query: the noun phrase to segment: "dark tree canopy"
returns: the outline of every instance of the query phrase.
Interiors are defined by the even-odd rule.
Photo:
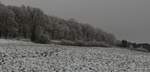
[[[23,6],[19,7],[15,6],[7,6],[0,3],[0,37],[7,38],[22,38],[29,39],[34,42],[43,43],[48,43],[52,40],[62,40],[79,41],[92,41],[105,42],[111,44],[113,43],[115,39],[114,35],[113,35],[102,30],[98,28],[96,28],[88,24],[80,23],[73,19],[66,20],[58,17],[52,16],[47,15],[42,12],[39,8],[35,8],[27,6]]]

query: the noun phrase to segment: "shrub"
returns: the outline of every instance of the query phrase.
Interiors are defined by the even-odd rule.
[[[61,44],[62,42],[58,40],[51,40],[50,43],[55,44]]]
[[[63,40],[65,39],[61,40],[61,43],[59,44],[64,45],[69,45],[76,46],[76,43],[74,41],[68,40]]]
[[[50,39],[48,35],[44,34],[45,35],[41,35],[38,39],[37,38],[35,42],[37,43],[48,44],[50,43]]]
[[[66,40],[62,40],[61,43],[61,45],[67,45],[76,46],[80,46],[93,47],[110,47],[111,45],[105,42],[91,41],[84,41],[80,40],[74,41]]]
[[[90,47],[88,46],[92,47],[90,46],[95,47],[110,47],[110,45],[105,42],[92,41],[76,41],[76,43],[75,41],[76,45],[81,46],[87,46]]]

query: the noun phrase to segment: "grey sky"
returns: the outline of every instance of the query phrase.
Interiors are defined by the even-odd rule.
[[[67,19],[70,18],[74,18],[79,21],[91,24],[94,26],[101,28],[109,32],[113,33],[120,39],[126,39],[134,41],[144,42],[148,42],[150,43],[150,20],[150,0],[0,0],[1,1],[6,4],[16,5],[20,5],[23,4],[32,6],[40,8],[46,13],[52,15],[53,15]]]

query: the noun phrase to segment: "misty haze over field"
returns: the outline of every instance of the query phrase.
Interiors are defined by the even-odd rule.
[[[150,4],[150,0],[0,0],[2,3],[10,5],[23,5],[21,4],[29,5],[35,7],[41,8],[45,13],[56,16],[68,19],[70,18],[74,18],[79,21],[91,24],[94,26],[101,28],[109,32],[111,32],[115,34],[119,39],[126,39],[134,41],[143,42],[149,42],[150,44],[150,32],[149,34],[150,28],[149,30],[150,24],[149,25],[150,15],[150,8],[149,10]]]

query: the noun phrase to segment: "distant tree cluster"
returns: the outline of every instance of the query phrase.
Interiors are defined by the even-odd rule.
[[[144,49],[149,52],[150,52],[150,44],[146,43],[139,43],[133,42],[126,40],[121,40],[120,42],[116,44],[116,46],[126,48],[137,50],[139,50],[139,48]],[[141,51],[142,51],[142,50],[141,49]]]
[[[15,6],[8,6],[1,4],[0,5],[0,37],[3,38],[22,38],[29,39],[34,42],[43,43],[48,43],[52,40],[62,40],[79,41],[90,41],[105,42],[111,44],[113,44],[115,40],[115,38],[113,34],[105,32],[102,30],[98,28],[92,27],[91,25],[77,22],[73,19],[65,20],[64,19],[53,16],[49,16],[43,13],[39,8],[35,8],[27,6],[23,6],[19,7]]]

